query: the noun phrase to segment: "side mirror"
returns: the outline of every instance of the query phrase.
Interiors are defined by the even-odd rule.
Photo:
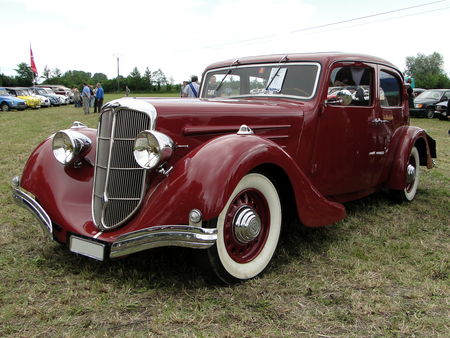
[[[349,105],[352,101],[353,99],[352,95],[349,90],[344,89],[337,92],[325,101],[325,105],[340,105],[345,106]]]

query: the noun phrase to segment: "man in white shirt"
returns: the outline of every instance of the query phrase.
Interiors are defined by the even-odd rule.
[[[199,97],[199,92],[200,86],[198,82],[198,77],[194,75],[194,76],[191,77],[191,82],[184,87],[183,92],[183,97],[185,97],[192,98]]]

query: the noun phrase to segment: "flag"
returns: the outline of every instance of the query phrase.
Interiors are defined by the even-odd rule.
[[[32,50],[31,45],[30,43],[30,65],[31,69],[36,76],[38,75],[37,69],[34,59]]]

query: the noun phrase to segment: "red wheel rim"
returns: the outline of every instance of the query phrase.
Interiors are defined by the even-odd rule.
[[[239,263],[246,263],[251,261],[257,257],[264,247],[268,236],[270,225],[270,214],[267,202],[263,194],[257,190],[252,188],[241,191],[234,199],[231,203],[227,211],[224,222],[223,236],[226,249],[230,257],[235,261]],[[261,225],[260,231],[256,238],[247,243],[243,243],[236,237],[234,224],[233,223],[236,214],[241,208],[246,206],[252,208],[255,213],[259,216]]]

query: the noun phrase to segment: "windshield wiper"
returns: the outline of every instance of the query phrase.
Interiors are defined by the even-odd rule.
[[[278,67],[278,68],[274,75],[271,79],[267,85],[265,89],[265,91],[267,91],[274,80],[277,76],[279,72],[281,69],[281,67]],[[283,56],[285,57],[282,57],[278,63],[279,64],[284,61],[287,61],[287,55]]]
[[[221,81],[215,90],[216,94],[220,88],[229,74],[231,74],[232,70],[233,69],[229,69],[225,75],[222,79]]]
[[[218,86],[216,87],[215,92],[219,92],[218,91],[229,74],[231,74],[232,70],[231,67],[234,65],[238,65],[239,63],[239,59],[236,59],[232,64],[231,63],[227,72],[223,78],[222,79]]]

